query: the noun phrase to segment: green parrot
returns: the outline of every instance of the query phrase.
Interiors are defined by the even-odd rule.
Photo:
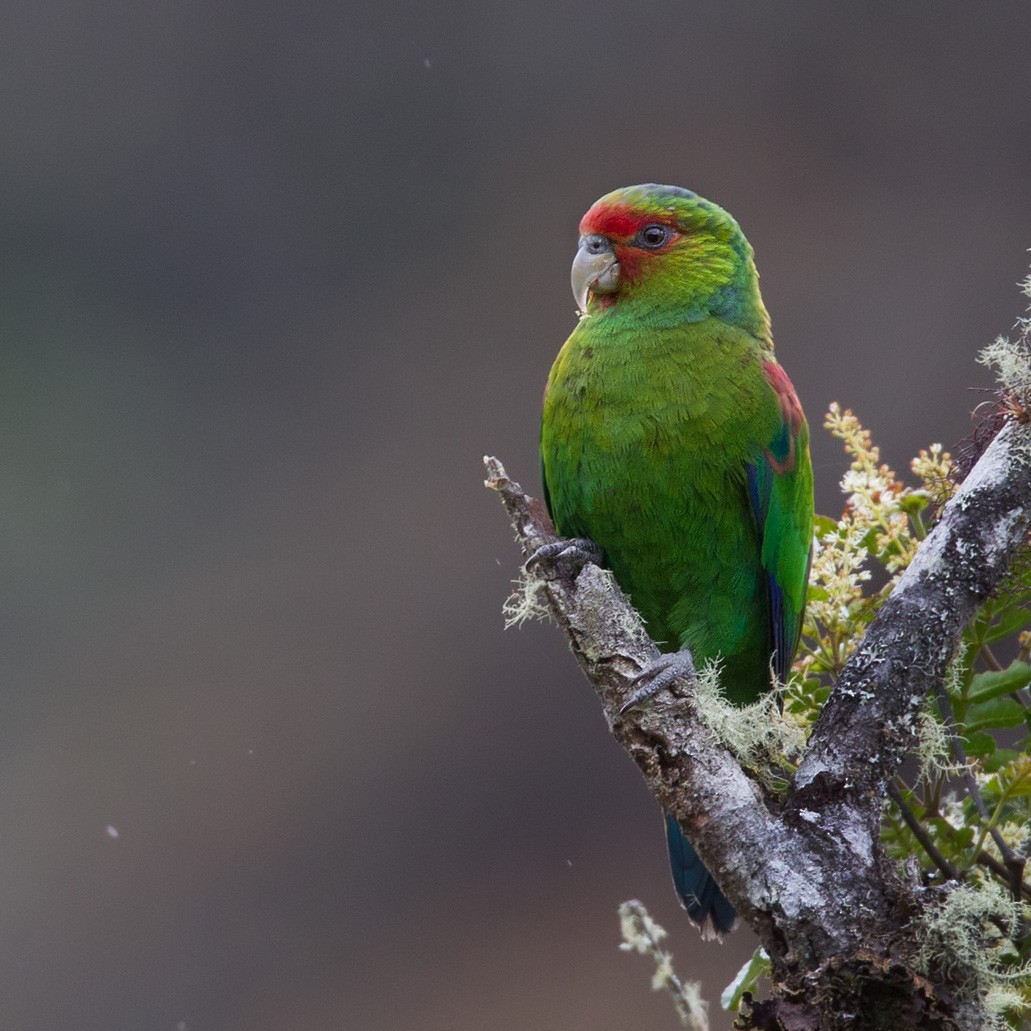
[[[597,201],[583,217],[571,281],[582,316],[551,368],[544,401],[540,443],[545,499],[558,532],[593,560],[602,559],[636,606],[664,656],[638,677],[645,695],[663,689],[687,668],[686,648],[697,665],[718,659],[725,693],[737,704],[749,703],[787,677],[799,638],[812,540],[813,488],[807,425],[796,393],[774,356],[769,317],[760,295],[752,248],[731,216],[716,204],[680,187],[647,184],[618,189]],[[671,815],[665,818],[674,883],[687,913],[707,937],[731,930],[737,916]]]

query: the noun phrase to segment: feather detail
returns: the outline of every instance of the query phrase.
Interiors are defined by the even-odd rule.
[[[664,813],[665,824],[672,877],[678,896],[689,918],[701,931],[703,939],[720,939],[736,925],[737,915],[733,907],[723,894],[671,814]]]
[[[746,466],[748,493],[760,541],[760,563],[766,579],[769,617],[771,664],[779,683],[784,683],[789,675],[801,628],[811,550],[812,477],[808,454],[808,428],[796,393],[787,375],[776,362],[768,360],[763,363],[764,378],[775,393],[781,417],[773,437],[761,450],[761,457]],[[806,461],[798,462],[803,453]]]

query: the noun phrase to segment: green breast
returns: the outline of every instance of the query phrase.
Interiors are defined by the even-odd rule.
[[[545,481],[555,525],[564,536],[588,536],[603,548],[609,565],[664,651],[688,645],[699,663],[721,654],[725,664],[724,684],[733,699],[744,702],[768,688],[769,620],[765,581],[760,572],[757,531],[746,492],[746,464],[754,460],[777,426],[779,408],[762,375],[760,346],[753,336],[715,319],[640,333],[602,315],[583,319],[559,353],[548,380],[540,442]]]

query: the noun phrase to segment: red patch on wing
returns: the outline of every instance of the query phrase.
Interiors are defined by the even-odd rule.
[[[787,434],[786,449],[780,448],[780,455],[774,455],[768,448],[765,453],[768,461],[778,476],[794,469],[796,454],[796,444],[800,430],[804,422],[804,415],[800,402],[789,378],[780,365],[772,361],[764,361],[763,366],[764,375],[777,396]]]
[[[793,433],[797,433],[805,419],[800,402],[791,382],[783,368],[775,362],[767,361],[762,364],[767,380],[778,396],[785,421],[790,427]]]

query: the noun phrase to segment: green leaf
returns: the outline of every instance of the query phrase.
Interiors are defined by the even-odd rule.
[[[734,1012],[738,1010],[741,999],[745,992],[754,992],[758,979],[768,973],[770,969],[770,963],[769,956],[761,946],[754,953],[750,960],[743,965],[734,979],[723,991],[720,998],[721,1006],[724,1010]]]
[[[997,748],[994,753],[986,758],[983,762],[983,766],[986,772],[991,773],[995,773],[1002,767],[1020,757],[1021,753],[1011,749],[1003,748]]]
[[[984,729],[997,729],[1022,725],[1025,719],[1025,708],[1013,698],[1007,696],[991,698],[984,702],[969,706],[964,727],[965,734],[971,734]]]
[[[996,623],[989,628],[985,636],[987,642],[993,642],[1007,637],[1024,628],[1031,620],[1031,611],[1018,606],[1008,610],[1004,610]]]
[[[816,536],[822,539],[826,534],[836,532],[837,528],[837,520],[823,515],[815,514],[813,520],[813,529]]]
[[[965,736],[965,749],[968,756],[981,757],[990,756],[996,749],[996,742],[992,736],[981,731],[976,731]]]
[[[910,515],[919,514],[930,503],[930,499],[928,495],[919,491],[912,491],[902,496],[899,500],[900,506],[903,511]]]
[[[1031,796],[1031,763],[1027,756],[1020,754],[1008,764],[1001,766],[981,787],[982,798],[989,807],[996,807],[1000,802]]]
[[[1031,680],[1031,666],[1016,659],[1009,667],[1000,671],[992,671],[976,675],[972,680],[968,697],[969,703],[976,704],[1004,694],[1009,694],[1027,686]]]
[[[872,526],[864,535],[861,539],[860,544],[865,550],[871,553],[875,553],[878,534],[878,529]]]
[[[955,847],[964,848],[969,847],[974,839],[974,829],[971,825],[960,828],[956,828],[943,818],[939,817],[928,818],[928,822],[937,832],[937,837]]]

